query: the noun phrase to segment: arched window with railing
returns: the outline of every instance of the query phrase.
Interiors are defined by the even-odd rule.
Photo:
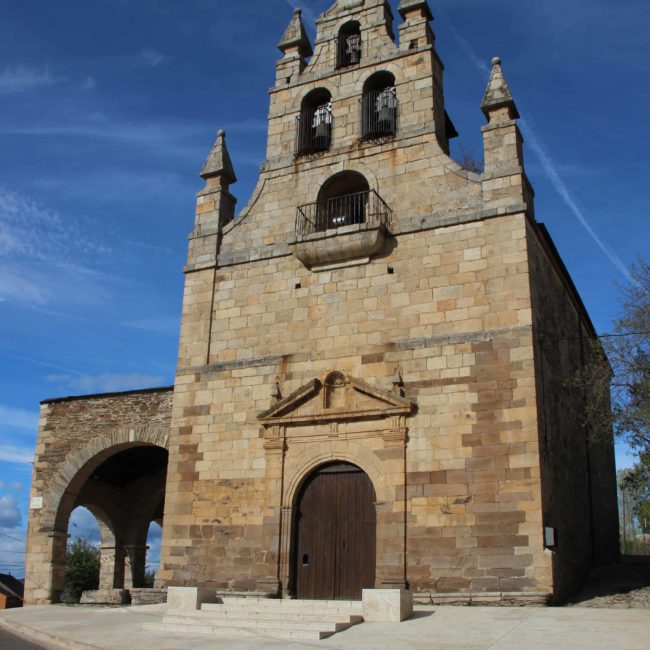
[[[297,119],[296,144],[295,149],[296,155],[305,155],[328,150],[331,142],[332,126],[332,108],[331,93],[326,89],[320,88],[312,91],[305,97],[302,103],[300,115]]]
[[[363,223],[366,219],[366,211],[370,187],[365,177],[360,173],[353,171],[345,171],[334,175],[324,183],[319,192],[317,202],[318,221],[320,225],[319,230],[324,230],[349,225]]]
[[[379,225],[389,225],[391,218],[391,210],[375,190],[371,189],[367,180],[361,173],[347,169],[331,177],[323,184],[318,194],[316,203],[298,206],[296,229],[297,237],[324,231],[362,224]]]
[[[361,60],[362,48],[362,41],[359,21],[350,21],[342,26],[339,32],[337,48],[337,68],[343,68],[359,64]]]
[[[390,72],[382,71],[374,74],[365,81],[361,103],[361,139],[373,139],[391,136],[396,133],[398,126],[398,101],[395,83],[395,78]]]

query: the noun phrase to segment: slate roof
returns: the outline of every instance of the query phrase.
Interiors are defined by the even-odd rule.
[[[24,590],[24,586],[23,582],[11,575],[0,573],[0,592],[6,596],[12,598],[20,598],[22,601]]]

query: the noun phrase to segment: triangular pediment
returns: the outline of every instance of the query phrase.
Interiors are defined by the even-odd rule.
[[[258,419],[265,425],[282,425],[384,418],[397,415],[410,415],[414,407],[408,400],[389,391],[378,389],[358,379],[334,371],[323,382],[315,378],[275,404],[268,410],[258,415]]]

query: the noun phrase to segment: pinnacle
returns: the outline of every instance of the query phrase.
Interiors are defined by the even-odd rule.
[[[226,181],[230,184],[237,181],[233,166],[228,152],[225,140],[226,132],[220,129],[217,134],[217,139],[201,171],[200,176],[205,179],[217,176],[223,176]]]
[[[499,108],[506,107],[510,109],[512,119],[519,119],[519,114],[517,108],[508,85],[503,74],[501,66],[501,59],[495,56],[492,60],[492,69],[488,85],[482,103],[481,107],[485,115],[489,118],[492,111]]]
[[[434,20],[429,6],[427,0],[401,0],[397,9],[403,19],[406,19],[406,15],[411,11],[418,9],[423,10],[425,13],[427,20]]]
[[[277,47],[284,53],[291,47],[297,47],[301,57],[305,58],[310,56],[313,52],[311,44],[308,37],[301,17],[302,11],[300,8],[295,8],[293,17]]]

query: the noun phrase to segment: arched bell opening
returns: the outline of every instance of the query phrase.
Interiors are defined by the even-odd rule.
[[[365,223],[370,191],[369,183],[362,174],[354,171],[344,171],[333,176],[324,183],[319,192],[317,200],[317,216],[318,230],[326,230],[332,228],[337,228],[348,225]]]
[[[300,115],[297,119],[296,146],[296,155],[306,155],[326,151],[330,148],[333,122],[332,115],[332,95],[326,88],[317,88],[308,93],[302,101]]]
[[[361,105],[361,140],[373,139],[391,136],[396,133],[398,126],[398,101],[394,75],[386,71],[380,71],[369,77],[364,84]]]
[[[360,23],[357,21],[349,21],[342,26],[339,32],[337,46],[337,68],[344,68],[359,64],[362,56],[362,40],[360,28]]]
[[[376,493],[370,478],[362,469],[350,463],[337,461],[321,465],[309,474],[298,491],[294,508],[290,588],[297,598],[308,599],[323,599],[356,600],[361,599],[363,588],[375,588],[376,558]]]

